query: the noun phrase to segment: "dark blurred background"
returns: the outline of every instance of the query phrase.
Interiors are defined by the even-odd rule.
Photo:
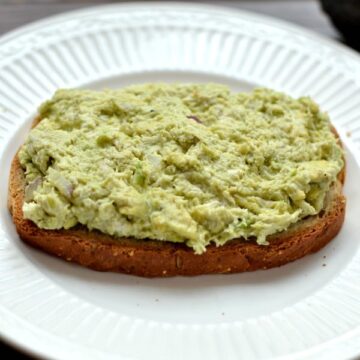
[[[360,47],[360,38],[359,34],[360,26],[360,0],[238,0],[226,1],[216,0],[200,0],[196,2],[224,6],[256,12],[268,15],[294,23],[327,37],[346,44],[359,51]],[[89,6],[111,3],[120,3],[125,1],[79,0],[0,0],[0,36],[5,33],[27,23],[52,15]],[[15,356],[15,359],[29,359],[26,355],[22,355],[3,343],[0,338],[0,356],[5,359]]]

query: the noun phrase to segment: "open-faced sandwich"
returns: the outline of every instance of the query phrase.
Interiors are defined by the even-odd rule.
[[[101,92],[86,90],[58,90],[52,99],[42,104],[29,135],[12,162],[9,191],[9,206],[18,233],[24,241],[51,254],[96,270],[129,273],[147,277],[241,272],[280,266],[320,249],[338,233],[344,220],[345,200],[342,191],[344,176],[344,155],[337,135],[328,118],[309,97],[294,99],[284,94],[267,89],[257,89],[249,93],[232,93],[226,86],[215,84],[146,84]]]

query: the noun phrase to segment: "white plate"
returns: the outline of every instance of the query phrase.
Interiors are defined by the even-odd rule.
[[[134,359],[252,359],[286,357],[293,359],[342,359],[360,354],[360,200],[360,154],[360,60],[355,53],[306,31],[279,21],[256,15],[213,7],[178,4],[138,4],[132,5],[112,5],[67,14],[36,23],[9,34],[0,40],[0,189],[1,193],[0,236],[0,334],[9,341],[36,354],[59,359],[99,358]],[[259,85],[284,91],[294,96],[310,95],[329,113],[347,148],[347,181],[345,189],[348,199],[346,222],[339,236],[320,252],[278,269],[223,276],[204,276],[193,278],[144,279],[118,274],[94,272],[45,255],[26,246],[19,240],[6,207],[9,162],[26,135],[38,105],[58,88],[79,86],[95,88],[116,87],[147,81],[220,82],[230,85],[234,90],[247,90]]]

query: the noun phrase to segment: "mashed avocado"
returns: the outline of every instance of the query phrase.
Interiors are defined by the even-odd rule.
[[[60,90],[40,107],[41,122],[30,133],[19,154],[21,164],[25,170],[27,187],[25,191],[24,216],[37,224],[40,228],[51,229],[70,228],[79,223],[110,235],[183,242],[200,255],[210,242],[221,245],[236,237],[256,237],[258,244],[266,244],[266,236],[286,229],[292,224],[307,216],[316,214],[322,209],[325,195],[343,165],[342,151],[331,131],[328,118],[310,98],[293,99],[281,93],[266,89],[257,89],[250,93],[231,93],[227,87],[217,84],[195,85],[144,84],[121,89],[100,92],[84,90]]]

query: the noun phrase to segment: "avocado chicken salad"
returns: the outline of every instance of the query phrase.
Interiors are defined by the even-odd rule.
[[[68,229],[78,224],[118,237],[132,237],[138,239],[153,239],[184,243],[200,255],[209,243],[221,245],[234,238],[256,239],[259,245],[267,244],[267,236],[284,230],[305,217],[319,213],[323,207],[325,196],[344,164],[342,150],[331,130],[329,119],[310,98],[303,97],[296,100],[284,94],[267,89],[256,89],[249,93],[233,93],[225,86],[218,84],[146,84],[101,92],[86,90],[60,90],[39,108],[41,122],[32,129],[18,156],[25,173],[26,186],[23,216],[45,229]]]

